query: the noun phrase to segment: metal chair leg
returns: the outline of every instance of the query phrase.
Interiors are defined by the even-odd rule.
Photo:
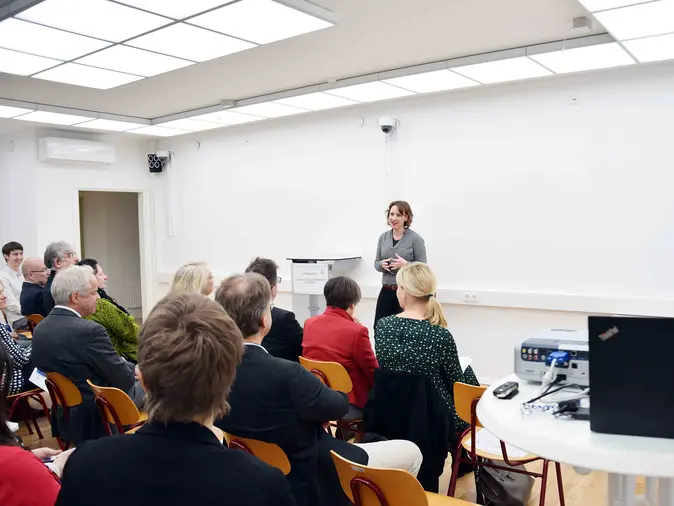
[[[461,448],[460,446],[456,451],[452,453],[452,469],[449,486],[447,494],[450,497],[454,497],[457,483],[460,463]]]
[[[539,506],[544,506],[545,502],[547,487],[548,470],[549,460],[543,460],[543,464],[541,488]]]
[[[562,476],[561,465],[559,462],[555,462],[555,466],[556,470],[557,480],[559,496],[560,506],[565,506],[565,502]]]

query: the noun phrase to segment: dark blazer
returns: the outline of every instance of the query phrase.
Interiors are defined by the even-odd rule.
[[[54,299],[51,294],[51,288],[56,272],[55,270],[52,270],[48,278],[44,288],[43,303],[44,308],[44,312],[43,317],[49,314],[55,305]]]
[[[39,314],[45,317],[49,314],[44,309],[44,299],[45,288],[37,284],[28,282],[23,282],[20,298],[20,303],[23,315],[26,316],[33,314]]]
[[[151,423],[144,426],[135,434],[109,437],[83,444],[71,455],[65,467],[62,486],[56,506],[118,506],[126,504],[176,506],[199,505],[273,506],[295,506],[295,501],[281,471],[270,466],[241,450],[228,450],[209,429],[195,423],[170,423],[166,425]]]
[[[336,439],[323,430],[322,423],[342,418],[349,408],[347,395],[329,389],[299,364],[273,357],[259,346],[247,345],[242,362],[237,368],[236,377],[229,399],[231,410],[227,416],[215,424],[223,430],[233,434],[278,444],[288,456],[291,464],[291,472],[288,476],[298,506],[312,506],[338,504],[350,505],[341,488],[329,451],[333,449],[347,459],[367,465],[368,454],[361,448]]]
[[[95,405],[93,393],[86,382],[87,378],[98,386],[112,386],[127,392],[138,406],[144,398],[142,387],[134,378],[134,365],[121,358],[114,350],[104,327],[95,322],[81,318],[71,311],[57,307],[35,328],[32,341],[32,359],[35,366],[43,372],[57,372],[72,380],[79,389],[83,398],[82,405],[70,410],[70,427],[57,426],[61,437],[76,443],[104,435],[104,429]]]
[[[274,306],[271,311],[272,315],[272,326],[269,333],[263,339],[262,344],[269,353],[275,357],[298,362],[302,352],[303,329],[297,321],[294,313]]]

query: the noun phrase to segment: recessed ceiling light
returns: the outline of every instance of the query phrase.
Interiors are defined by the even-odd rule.
[[[452,68],[451,70],[470,78],[481,83],[495,83],[519,80],[550,75],[550,71],[526,57],[517,57],[509,59],[488,62]]]
[[[19,120],[53,124],[70,126],[91,119],[87,117],[74,115],[41,111],[35,111],[30,113],[13,118]]]
[[[347,106],[358,104],[358,102],[329,94],[320,92],[316,92],[278,100],[274,102],[280,104],[315,111]]]
[[[327,93],[359,102],[372,102],[382,100],[397,98],[414,94],[414,92],[378,81],[350,86],[324,91]]]
[[[216,111],[218,112],[208,113],[202,115],[191,117],[190,119],[216,122],[225,125],[235,125],[258,121],[265,119],[265,118],[227,111]]]
[[[133,6],[158,14],[173,18],[179,20],[234,1],[236,0],[145,0],[117,0],[120,2],[127,5]]]
[[[201,121],[190,118],[184,118],[182,119],[175,120],[155,125],[157,126],[169,128],[173,128],[190,131],[202,131],[217,128],[221,128],[224,126],[218,123],[205,121]]]
[[[611,9],[623,7],[636,4],[648,2],[653,0],[579,0],[590,12],[594,12]]]
[[[618,43],[609,43],[598,45],[575,48],[530,56],[533,59],[547,68],[558,74],[607,68],[634,64],[635,62],[623,48]]]
[[[10,18],[0,22],[0,47],[2,47],[36,55],[64,60],[69,60],[100,49],[110,45],[110,43],[95,39],[16,19]]]
[[[166,128],[159,126],[152,125],[140,128],[126,131],[130,133],[147,135],[161,137],[167,137],[191,133],[190,131],[170,128]]]
[[[145,12],[126,6],[104,0],[46,0],[20,13],[15,17],[79,34],[86,35],[114,42],[120,42],[170,23],[170,19]]]
[[[606,29],[619,41],[665,34],[674,32],[674,0],[661,0],[628,7],[596,13],[595,16]]]
[[[68,63],[34,75],[33,77],[46,80],[100,89],[109,89],[142,79],[142,77],[73,63]]]
[[[49,68],[59,65],[62,61],[41,57],[0,48],[0,72],[25,76],[28,76]]]
[[[77,63],[79,63],[116,71],[148,77],[160,74],[191,65],[193,62],[135,48],[122,45],[117,45],[112,47],[77,60]]]
[[[255,47],[254,44],[182,23],[178,23],[124,43],[128,45],[194,61],[201,62],[238,52]]]
[[[273,118],[294,115],[308,112],[307,110],[272,102],[261,103],[247,106],[232,108],[232,112],[252,115],[267,118]]]
[[[322,20],[271,0],[242,0],[190,19],[189,23],[201,26],[229,35],[260,44],[265,44],[334,26],[330,23]]]
[[[21,108],[17,107],[0,105],[0,118],[12,118],[16,116],[30,112],[32,109]],[[0,55],[0,60],[2,57]]]
[[[439,70],[437,71],[429,72],[384,80],[384,82],[418,93],[427,93],[476,86],[480,84],[448,70]]]
[[[647,62],[660,61],[670,59],[674,59],[674,34],[660,36],[633,40],[624,42],[625,47],[641,62]]]
[[[96,119],[92,120],[74,125],[82,128],[114,131],[124,131],[145,126],[147,125],[137,123],[104,119]]]

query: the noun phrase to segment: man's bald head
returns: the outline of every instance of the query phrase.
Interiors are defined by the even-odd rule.
[[[47,281],[49,274],[49,269],[46,269],[43,258],[34,257],[24,259],[22,270],[23,275],[26,281],[44,287]]]

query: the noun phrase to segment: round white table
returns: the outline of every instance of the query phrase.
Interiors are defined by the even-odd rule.
[[[524,382],[512,375],[497,382],[486,391],[477,406],[477,414],[483,426],[501,440],[541,457],[582,468],[609,472],[608,491],[608,506],[633,506],[640,503],[652,506],[674,506],[674,440],[595,433],[591,431],[589,421],[556,419],[551,412],[534,412],[528,415],[521,412],[521,404],[541,394],[541,384]],[[507,381],[518,381],[520,393],[510,400],[501,400],[494,397],[493,390]],[[635,496],[636,476],[646,476],[646,494],[642,497]]]

